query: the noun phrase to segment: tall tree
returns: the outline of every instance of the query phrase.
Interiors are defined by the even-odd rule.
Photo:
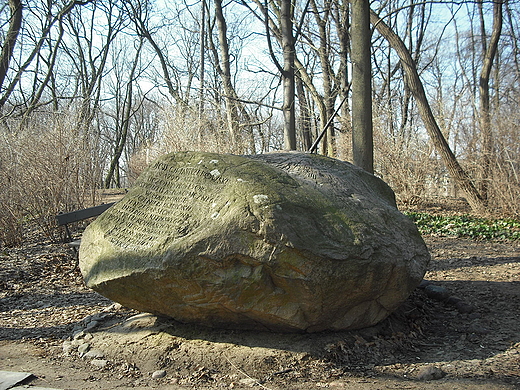
[[[370,20],[380,34],[385,37],[391,47],[395,50],[399,57],[404,70],[406,79],[412,94],[417,102],[418,108],[427,131],[437,151],[441,157],[450,175],[465,194],[468,202],[474,211],[479,213],[485,211],[485,204],[481,196],[467,174],[460,165],[443,135],[435,119],[430,106],[422,83],[419,76],[416,65],[406,46],[399,36],[373,11],[370,11]]]
[[[483,199],[487,202],[493,152],[493,139],[491,121],[490,94],[490,76],[494,60],[497,52],[498,44],[501,35],[503,19],[502,12],[503,0],[495,0],[493,4],[493,24],[489,45],[486,41],[486,33],[484,25],[484,20],[482,0],[478,0],[478,4],[480,12],[483,60],[483,65],[480,73],[479,82],[479,89],[480,99],[479,103],[480,111],[480,129],[482,141],[482,174],[480,186],[480,192]]]
[[[9,68],[9,66],[17,39],[22,23],[22,5],[20,0],[9,0],[8,2],[10,10],[10,18],[9,27],[3,43],[0,58],[0,88],[2,87]]]
[[[353,163],[371,173],[374,173],[373,144],[372,103],[371,66],[371,48],[370,13],[369,0],[352,0],[352,31],[351,35],[352,39],[352,113],[352,141]]]
[[[76,12],[67,14],[69,32],[75,41],[76,47],[64,46],[66,52],[76,69],[80,92],[79,98],[81,99],[76,130],[79,133],[86,131],[90,126],[98,110],[101,99],[103,78],[113,42],[121,31],[124,25],[124,16],[118,11],[116,1],[111,0],[104,3],[92,2],[92,6],[89,10],[90,15],[80,9]],[[96,25],[92,22],[97,17],[104,17],[107,25],[103,35],[96,33]]]
[[[55,23],[63,19],[78,5],[84,6],[94,0],[77,1],[79,0],[71,0],[65,4],[54,16],[49,10],[49,14],[44,16],[45,21],[41,31],[37,32],[37,36],[32,37],[35,43],[31,51],[28,51],[28,55],[18,68],[7,86],[2,91],[2,95],[0,98],[0,109],[3,108],[17,87],[22,77],[28,70],[32,64],[34,59],[39,55],[41,49],[47,40],[47,38]],[[7,43],[3,46],[2,51],[13,50],[15,41],[13,41],[13,46],[8,45]],[[20,4],[16,18],[21,17],[22,8]],[[14,0],[14,4],[20,1]],[[15,28],[18,23],[18,19],[15,24]],[[6,60],[2,57],[2,61]]]
[[[231,54],[228,33],[228,24],[225,17],[221,0],[215,0],[215,16],[218,33],[219,51],[212,39],[212,24],[210,24],[208,34],[208,44],[210,49],[213,54],[215,70],[220,78],[226,111],[227,125],[229,134],[231,138],[233,151],[240,153],[256,153],[256,147],[253,134],[253,121],[250,114],[245,106],[246,101],[240,99],[235,86],[231,69],[233,55]]]
[[[201,0],[200,23],[200,30],[199,28],[200,35],[199,66],[199,81],[200,85],[199,98],[199,120],[203,120],[202,119],[204,112],[204,103],[205,81],[205,64],[206,42],[206,0]]]
[[[291,0],[281,0],[280,11],[280,28],[283,57],[283,70],[282,74],[283,86],[283,103],[284,125],[284,149],[289,150],[296,150],[295,91],[295,74],[294,70],[295,58],[295,46],[293,28],[294,7]]]
[[[163,81],[166,85],[169,94],[182,109],[186,109],[190,107],[179,91],[179,85],[174,81],[179,76],[171,74],[178,72],[174,67],[170,66],[167,56],[167,51],[161,48],[154,37],[152,29],[149,25],[150,16],[152,12],[150,2],[146,0],[137,2],[129,1],[123,3],[127,10],[129,16],[133,22],[137,33],[145,38],[149,42],[158,58],[162,72]]]
[[[143,36],[139,41],[126,85],[126,91],[120,112],[122,117],[116,118],[116,125],[117,129],[116,134],[116,139],[113,153],[110,165],[104,182],[105,188],[110,188],[114,181],[115,187],[121,187],[119,172],[119,167],[120,159],[126,144],[128,138],[134,107],[134,86],[136,75],[136,70],[140,60],[140,55],[143,44]]]
[[[61,50],[61,44],[64,34],[63,20],[58,20],[58,35],[54,43],[50,38],[50,33],[49,36],[49,42],[48,47],[49,53],[49,57],[43,60],[47,67],[47,70],[45,75],[39,86],[37,86],[36,78],[33,85],[34,91],[27,105],[27,109],[24,113],[24,118],[27,119],[30,115],[38,106],[46,88],[51,84],[50,90],[53,97],[53,108],[57,111],[58,107],[57,96],[57,92],[52,82],[55,78],[55,67],[58,54]]]
[[[351,108],[348,102],[347,98],[350,92],[351,86],[349,79],[349,68],[348,66],[351,49],[351,45],[350,26],[351,22],[349,17],[350,13],[350,4],[348,0],[340,0],[332,2],[333,11],[332,12],[332,16],[335,23],[339,44],[339,66],[338,77],[339,81],[341,98],[344,102],[341,108],[341,126],[340,131],[344,133],[350,132],[352,128],[351,123]]]
[[[232,143],[236,148],[239,140],[239,118],[236,100],[236,93],[233,84],[231,74],[231,59],[229,51],[229,46],[227,32],[227,24],[224,15],[221,0],[214,0],[215,6],[215,16],[217,21],[220,53],[220,60],[216,61],[218,64],[217,68],[222,80],[222,83],[224,91],[224,99],[226,107],[227,122],[228,128]]]
[[[314,44],[310,38],[310,33],[308,37],[310,48],[316,47],[318,57],[321,68],[321,82],[323,92],[321,98],[323,101],[324,109],[321,113],[320,118],[320,125],[324,129],[334,112],[334,107],[339,88],[334,84],[335,78],[335,73],[331,62],[334,58],[331,54],[334,45],[331,42],[331,32],[330,23],[332,12],[332,1],[328,0],[324,1],[323,8],[319,9],[316,0],[310,0],[310,7],[316,23],[317,29],[317,33],[319,40],[319,44]],[[331,122],[328,126],[322,142],[322,153],[332,157],[335,155],[335,134],[334,127]]]

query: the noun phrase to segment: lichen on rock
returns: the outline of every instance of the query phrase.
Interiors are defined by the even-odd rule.
[[[294,152],[244,156],[184,152],[165,155],[151,164],[124,198],[94,221],[84,233],[80,250],[80,267],[87,285],[103,295],[128,307],[172,317],[178,321],[216,327],[308,332],[349,329],[371,326],[385,318],[403,302],[422,279],[430,258],[428,251],[413,222],[398,211],[392,190],[380,179],[348,163],[322,156]]]

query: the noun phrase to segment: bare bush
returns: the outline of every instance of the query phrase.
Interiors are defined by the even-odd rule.
[[[516,109],[508,115],[504,115],[501,119],[496,120],[497,128],[494,139],[495,149],[495,160],[492,168],[489,198],[489,207],[499,213],[516,217],[520,217],[520,137],[518,131],[518,124],[520,120]]]
[[[235,143],[232,142],[226,122],[226,118],[218,115],[208,116],[201,119],[193,112],[182,112],[173,109],[164,111],[163,116],[164,127],[158,141],[142,148],[132,156],[129,162],[129,180],[131,185],[149,163],[161,155],[166,153],[184,151],[194,151],[222,153],[248,154],[257,151],[262,152],[281,149],[283,141],[283,134],[281,128],[276,126],[272,120],[262,122],[262,130],[252,139],[251,130],[242,132]],[[257,146],[252,149],[251,144],[256,142]]]
[[[503,156],[498,159],[498,160],[492,173],[493,179],[490,190],[489,206],[491,211],[495,211],[495,213],[518,218],[520,217],[520,183],[518,175],[518,170],[520,167],[520,161],[516,160],[516,161],[503,158]]]
[[[383,178],[394,190],[399,201],[404,204],[416,203],[435,197],[449,197],[462,195],[449,176],[442,162],[437,156],[427,139],[411,138],[406,141],[401,137],[394,137],[376,130],[375,145],[375,156],[376,174]],[[520,157],[520,143],[515,132],[515,126],[511,123],[510,126],[500,126],[494,139],[495,147],[495,155],[488,186],[488,215],[516,217],[520,217]],[[476,143],[468,143],[469,147],[462,151],[459,161],[474,183],[478,183],[481,172],[480,155]]]
[[[130,186],[151,161],[155,160],[160,155],[171,152],[186,151],[201,151],[210,152],[231,153],[235,149],[227,136],[227,130],[224,124],[219,121],[199,120],[192,112],[179,112],[173,109],[164,111],[163,115],[164,125],[159,141],[155,143],[147,145],[132,156],[129,163],[129,178]]]
[[[23,213],[19,206],[12,201],[12,195],[9,189],[9,174],[4,169],[0,169],[0,205],[2,209],[0,211],[0,245],[13,246],[18,245],[22,242],[23,234]],[[2,162],[2,168],[4,165],[2,160]]]
[[[406,130],[406,135],[399,132],[391,134],[386,126],[381,126],[376,119],[374,133],[376,174],[388,183],[394,190],[400,204],[422,204],[433,198],[457,197],[462,195],[448,173],[426,135],[421,133],[420,128]],[[189,150],[196,151],[206,151],[223,153],[236,151],[230,143],[226,127],[219,120],[208,121],[203,124],[197,119],[189,118],[186,113],[181,116],[172,111],[165,115],[165,127],[158,143],[143,148],[131,157],[130,166],[134,179],[152,161],[160,155],[168,152]],[[496,153],[495,163],[489,190],[489,213],[512,216],[520,216],[520,162],[519,157],[520,151],[514,123],[501,125],[495,137]],[[467,142],[460,145],[458,154],[459,162],[474,182],[478,182],[480,153],[474,147],[475,143]],[[350,160],[351,136],[347,133],[337,133],[338,159]],[[273,145],[272,149],[280,149],[281,145]],[[509,115],[509,120],[514,121],[514,115]],[[276,136],[274,132],[272,136],[276,141]]]
[[[74,127],[75,119],[74,115],[66,116],[46,115],[39,113],[29,120],[21,130],[14,132],[5,130],[1,133],[2,141],[0,151],[2,168],[1,179],[3,184],[0,191],[0,231],[4,232],[0,237],[3,245],[15,245],[22,240],[22,222],[28,220],[37,223],[48,236],[55,238],[55,214],[92,205],[96,200],[96,189],[99,185],[102,167],[98,154],[99,144],[86,132],[78,134]]]
[[[374,161],[375,173],[391,186],[400,202],[405,204],[417,202],[421,198],[432,196],[443,196],[448,195],[450,191],[448,177],[440,159],[436,157],[433,147],[426,137],[413,129],[406,129],[406,134],[403,134],[403,129],[395,129],[393,134],[389,131],[392,127],[379,123],[380,119],[376,116],[374,123]]]

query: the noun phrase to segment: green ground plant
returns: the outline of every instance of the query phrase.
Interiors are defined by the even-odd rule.
[[[488,219],[466,215],[456,215],[450,216],[434,215],[422,212],[405,212],[405,214],[413,220],[422,234],[426,234],[459,237],[463,237],[480,240],[502,239],[509,240],[516,240],[520,239],[520,221],[512,219]]]

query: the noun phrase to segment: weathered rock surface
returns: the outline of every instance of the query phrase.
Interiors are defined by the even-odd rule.
[[[181,322],[191,322],[216,327],[263,329],[278,331],[313,331],[350,329],[370,326],[382,320],[401,304],[421,281],[430,258],[428,251],[414,224],[397,210],[392,190],[379,179],[348,163],[321,156],[298,153],[277,153],[253,156],[241,156],[187,152],[166,155],[150,165],[127,195],[90,225],[84,233],[80,250],[80,266],[87,285],[110,299],[137,310],[170,316]]]

